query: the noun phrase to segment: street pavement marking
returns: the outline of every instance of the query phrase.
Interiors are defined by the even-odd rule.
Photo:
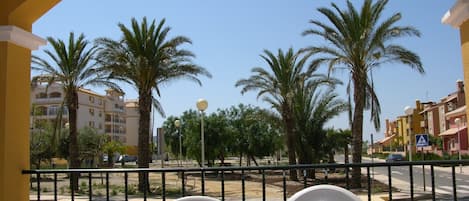
[[[457,188],[457,193],[468,194],[469,194],[469,188],[468,186],[462,185],[460,186],[459,184]],[[452,194],[453,190],[453,187],[451,186],[439,186],[439,188],[442,188],[446,190],[450,190],[449,191],[448,193]],[[462,190],[461,187],[468,189],[468,190]]]
[[[435,190],[436,193],[441,194],[452,194],[452,191],[447,191],[437,188]]]
[[[398,171],[391,171],[392,174],[397,174],[402,175],[404,174]]]

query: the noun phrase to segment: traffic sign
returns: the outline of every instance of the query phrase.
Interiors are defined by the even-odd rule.
[[[416,137],[416,147],[422,147],[429,146],[429,141],[428,134],[417,134]]]

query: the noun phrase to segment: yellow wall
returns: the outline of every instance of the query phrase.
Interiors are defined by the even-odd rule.
[[[22,170],[29,169],[29,118],[30,96],[30,73],[31,51],[26,48],[18,46],[10,42],[2,41],[0,44],[0,201],[25,201],[29,200],[29,176],[20,174]],[[14,25],[27,31],[31,31],[32,23],[60,1],[58,0],[2,0],[0,8],[0,26],[5,25]]]
[[[469,20],[466,20],[460,27],[461,48],[462,52],[462,56],[464,73],[464,83],[469,83]],[[469,100],[469,95],[467,85],[465,85],[465,100]],[[469,107],[467,107],[466,112],[466,114],[469,114]],[[468,122],[467,126],[468,124],[469,126],[469,118],[467,118]],[[469,137],[468,140],[469,142]]]
[[[400,145],[404,145],[404,147],[407,143],[406,138],[407,140],[406,136],[405,129],[406,128],[405,119],[404,117],[398,117],[397,122],[398,127],[397,130],[397,134],[400,138],[401,136],[402,142],[401,140]]]
[[[0,193],[5,200],[26,200],[28,195],[28,176],[22,175],[20,170],[29,168],[29,100],[30,50],[5,42],[0,42],[0,62],[0,137],[1,135],[0,147],[2,155],[0,161],[2,161],[0,169],[1,180]],[[17,190],[21,189],[21,193],[16,195],[11,194]]]

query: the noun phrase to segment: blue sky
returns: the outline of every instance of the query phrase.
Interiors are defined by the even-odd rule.
[[[325,20],[315,9],[322,7],[330,7],[331,0],[297,0],[293,1],[277,0],[233,0],[229,1],[211,0],[190,1],[182,0],[161,1],[156,0],[122,1],[101,0],[97,1],[87,0],[75,1],[67,0],[61,2],[33,25],[33,33],[44,38],[48,36],[65,39],[71,31],[84,34],[90,40],[100,37],[120,38],[121,34],[116,25],[120,22],[128,25],[132,17],[140,19],[145,16],[149,19],[161,20],[166,17],[166,25],[172,27],[171,36],[182,35],[192,38],[193,44],[185,47],[196,54],[194,62],[212,72],[213,78],[202,78],[203,86],[187,81],[178,81],[162,87],[162,95],[160,99],[167,115],[180,115],[183,111],[196,108],[195,103],[200,97],[209,101],[208,113],[214,112],[218,108],[225,108],[241,103],[267,107],[261,100],[257,100],[254,92],[241,95],[240,88],[233,87],[236,81],[249,76],[252,67],[267,67],[259,56],[264,49],[275,51],[292,47],[297,49],[312,45],[324,44],[323,40],[311,37],[302,37],[301,33],[312,26],[307,22],[311,19]],[[374,130],[368,115],[365,115],[364,138],[369,139],[369,133],[375,133],[375,139],[383,138],[385,118],[393,119],[402,114],[405,106],[414,106],[416,98],[422,101],[437,100],[456,90],[456,80],[463,79],[459,31],[447,25],[441,23],[441,19],[447,10],[451,8],[456,0],[393,0],[388,3],[383,17],[387,17],[396,12],[402,12],[403,18],[398,24],[414,26],[422,32],[421,38],[406,38],[396,41],[420,55],[426,72],[423,76],[413,71],[409,67],[399,64],[384,65],[374,72],[375,85],[382,109],[382,128],[379,133]],[[328,125],[337,128],[348,128],[348,120],[345,114],[330,121]],[[126,92],[125,99],[137,99],[137,92],[130,86],[122,85]],[[334,76],[347,81],[346,72],[337,72]],[[337,91],[344,100],[346,97],[345,88],[340,86]],[[164,119],[158,115],[154,124],[161,126]],[[32,53],[41,56],[42,49],[50,47],[46,46]],[[362,1],[353,0],[357,8],[361,6]],[[345,1],[337,1],[338,5],[343,9]],[[103,90],[94,88],[99,92]]]

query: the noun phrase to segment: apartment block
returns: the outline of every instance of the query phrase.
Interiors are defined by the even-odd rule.
[[[77,128],[79,129],[88,126],[96,129],[100,133],[106,134],[113,140],[119,141],[127,145],[128,138],[127,127],[127,118],[124,99],[124,94],[115,90],[110,89],[106,90],[106,94],[102,95],[88,89],[79,88],[78,93]],[[31,94],[32,111],[31,113],[31,126],[35,125],[32,122],[43,121],[55,122],[61,107],[63,107],[62,118],[62,126],[66,126],[68,122],[68,111],[63,102],[65,94],[64,94],[61,83],[54,83],[48,86],[44,83],[40,83],[32,87]],[[136,125],[129,125],[135,127],[135,126]]]

